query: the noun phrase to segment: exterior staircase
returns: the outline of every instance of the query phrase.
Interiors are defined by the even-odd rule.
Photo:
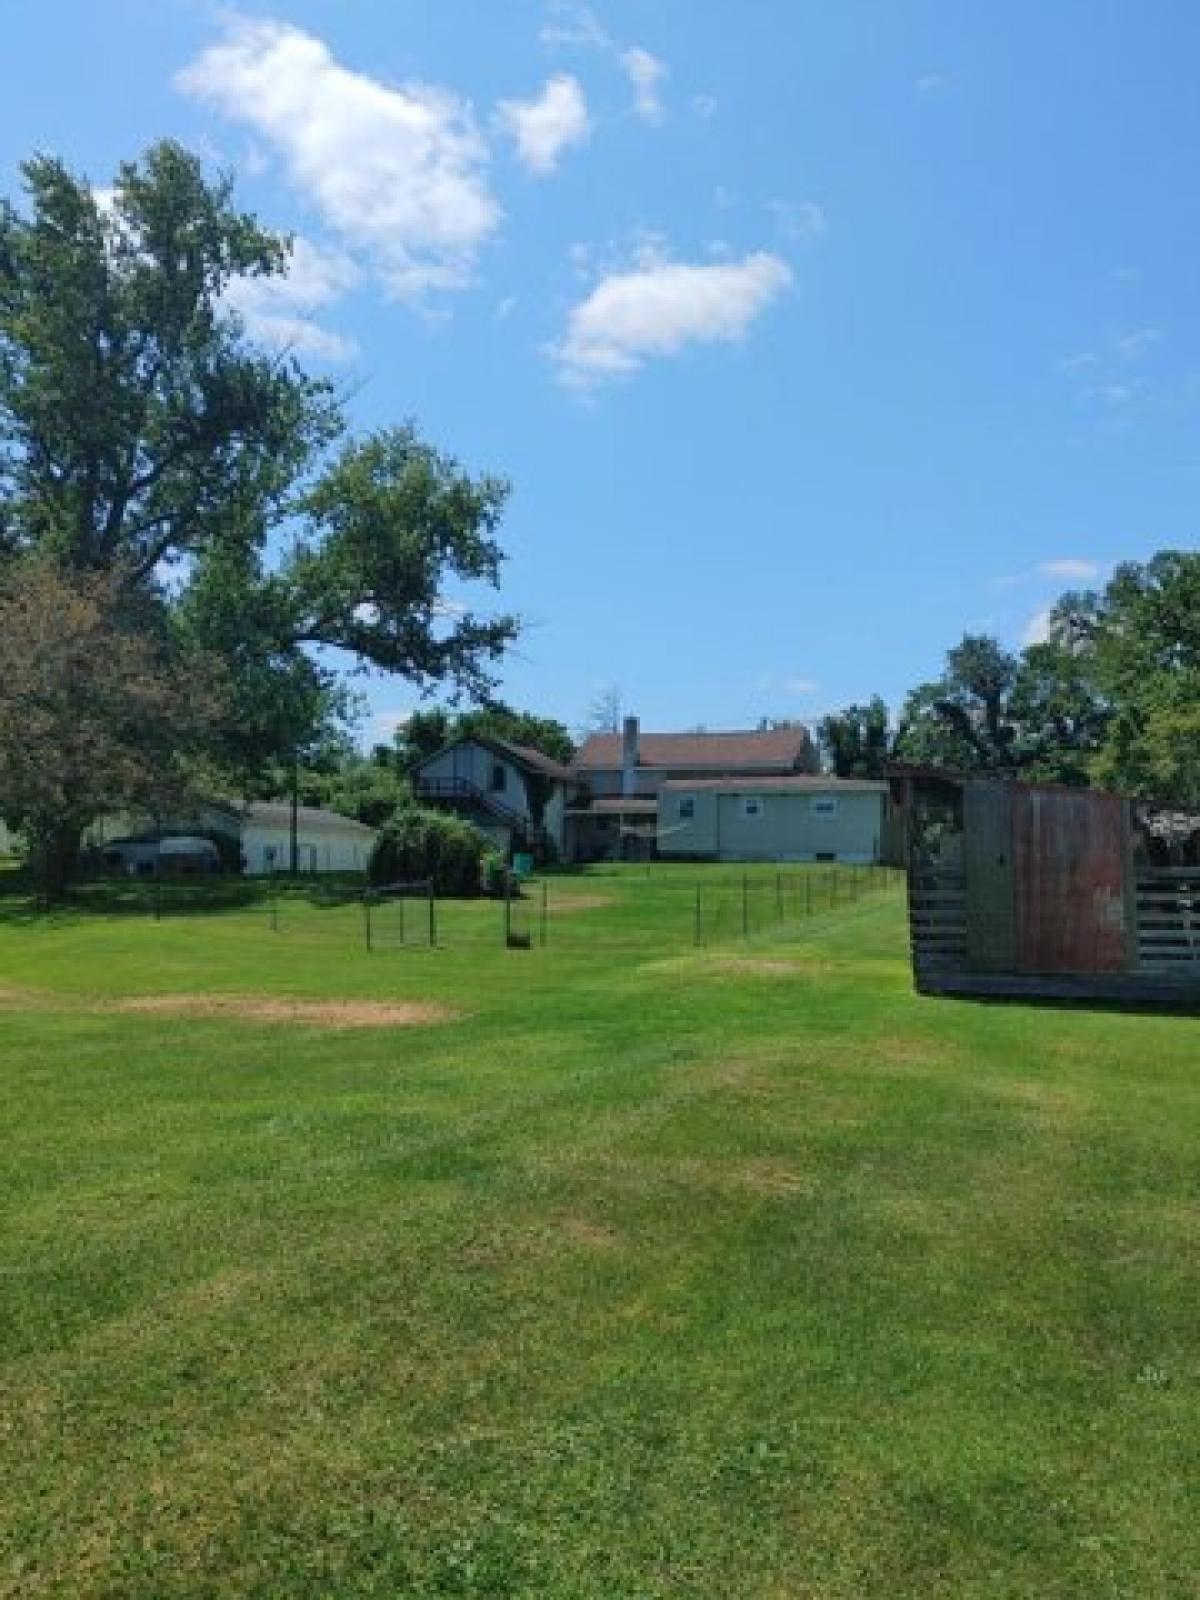
[[[464,810],[475,808],[487,812],[511,830],[514,838],[518,838],[532,849],[544,844],[547,837],[545,830],[536,826],[526,815],[506,803],[503,799],[466,778],[432,778],[418,777],[414,784],[414,791],[418,799]]]

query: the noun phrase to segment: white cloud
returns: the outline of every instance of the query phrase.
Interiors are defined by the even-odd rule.
[[[1116,382],[1108,382],[1094,387],[1089,391],[1092,397],[1111,407],[1120,407],[1126,405],[1134,396],[1134,390],[1132,386]]]
[[[693,96],[691,104],[694,113],[700,120],[707,121],[714,116],[718,108],[719,103],[716,98],[709,94],[700,93]]]
[[[929,94],[938,92],[948,87],[949,79],[943,73],[931,72],[919,76],[915,81],[915,87],[921,94]]]
[[[664,110],[659,89],[669,72],[664,62],[640,46],[634,46],[622,52],[621,62],[635,90],[635,108],[638,116],[649,123],[663,120]]]
[[[779,200],[768,202],[767,208],[774,218],[781,232],[789,239],[795,241],[808,241],[819,237],[827,231],[828,223],[822,208],[813,201],[795,203]]]
[[[635,374],[650,358],[674,356],[691,344],[736,342],[793,281],[790,268],[778,257],[763,251],[749,255],[739,262],[692,265],[671,261],[654,248],[642,251],[633,269],[604,276],[585,301],[573,308],[564,340],[552,350],[564,383],[585,388]]]
[[[243,278],[229,285],[224,302],[240,316],[252,338],[277,349],[287,349],[333,363],[347,362],[358,353],[353,341],[327,329],[313,320],[314,314],[332,305],[361,282],[361,271],[345,252],[317,245],[302,237],[295,239],[286,272],[274,277]]]
[[[1021,636],[1021,644],[1026,647],[1048,642],[1050,636],[1052,612],[1049,607],[1035,612],[1027,622]]]
[[[1038,575],[1056,580],[1071,581],[1093,581],[1100,575],[1102,568],[1100,563],[1091,559],[1068,558],[1058,558],[1038,564],[1037,570]]]
[[[551,0],[549,9],[551,18],[542,28],[540,36],[543,43],[552,47],[612,49],[612,41],[590,7],[575,0]]]
[[[417,298],[428,290],[462,288],[471,281],[478,250],[499,224],[501,211],[486,182],[487,151],[468,104],[447,90],[419,83],[396,88],[342,66],[320,39],[288,24],[234,17],[223,42],[206,50],[177,76],[181,90],[254,128],[283,158],[292,181],[347,244],[365,250],[393,294]]]
[[[1116,339],[1115,344],[1120,355],[1129,360],[1137,360],[1163,339],[1162,329],[1149,327],[1135,330]]]
[[[541,175],[548,175],[556,170],[562,153],[571,146],[585,141],[590,131],[588,109],[583,89],[577,79],[569,75],[560,75],[548,80],[540,96],[531,101],[503,100],[498,107],[498,122],[516,143],[520,159],[531,171]]]
[[[792,676],[784,679],[782,686],[787,693],[799,697],[807,696],[818,691],[820,686],[816,680],[800,676]]]
[[[1060,358],[1056,364],[1059,371],[1066,373],[1076,373],[1092,369],[1098,365],[1099,359],[1095,352],[1089,351],[1082,351],[1071,355]]]

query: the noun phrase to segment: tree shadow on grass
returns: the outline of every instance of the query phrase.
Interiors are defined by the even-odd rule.
[[[361,884],[306,878],[275,880],[231,876],[201,880],[134,878],[84,880],[72,885],[64,901],[46,906],[28,877],[20,871],[0,872],[0,926],[68,925],[96,918],[126,917],[158,920],[169,917],[203,916],[251,910],[269,914],[273,906],[304,904],[318,910],[340,908],[361,898]]]

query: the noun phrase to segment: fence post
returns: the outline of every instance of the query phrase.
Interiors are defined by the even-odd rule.
[[[428,911],[428,932],[430,948],[435,948],[437,944],[436,909],[435,882],[431,876],[427,881]]]

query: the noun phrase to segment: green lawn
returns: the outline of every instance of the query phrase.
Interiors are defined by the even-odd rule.
[[[363,949],[355,909],[289,901],[276,934],[258,906],[186,917],[77,913],[42,920],[10,900],[0,915],[0,1592],[3,1597],[404,1597],[955,1597],[1194,1597],[1200,1580],[1200,1021],[923,1000],[910,992],[900,894],[879,894],[694,949],[687,905],[699,869],[560,880],[547,949],[500,949],[495,905],[451,908],[441,949]],[[307,999],[440,1006],[441,1018],[413,1026],[330,1028],[279,1003]]]

